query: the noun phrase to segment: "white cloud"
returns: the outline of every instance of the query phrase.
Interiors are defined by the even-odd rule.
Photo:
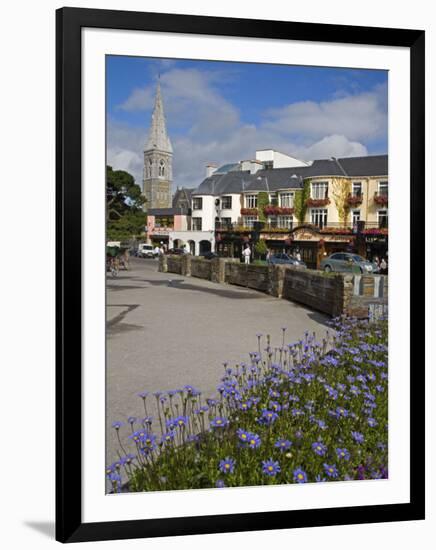
[[[383,85],[375,88],[371,91],[320,102],[309,101],[292,103],[279,109],[272,109],[265,113],[267,118],[265,126],[284,135],[293,136],[302,136],[313,139],[320,139],[327,135],[336,134],[343,135],[352,140],[369,140],[378,138],[386,134],[387,128],[387,118],[386,101],[387,87]]]
[[[368,92],[338,97],[322,102],[299,102],[266,111],[258,125],[244,123],[237,108],[222,95],[215,84],[223,79],[223,74],[171,66],[160,76],[168,124],[173,131],[171,136],[174,152],[174,185],[194,187],[198,185],[204,177],[206,164],[210,162],[225,163],[253,157],[256,149],[274,148],[306,160],[321,158],[352,156],[363,156],[368,154],[367,144],[372,140],[383,139],[386,134],[387,117],[386,111],[386,86],[379,86]],[[142,183],[142,153],[150,120],[154,94],[154,85],[141,89],[135,89],[130,96],[119,108],[126,111],[144,113],[144,128],[140,129],[112,120],[108,124],[108,162],[116,169],[125,169],[132,173],[138,183]]]

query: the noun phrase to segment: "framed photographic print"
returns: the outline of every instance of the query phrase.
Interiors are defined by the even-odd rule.
[[[65,8],[57,13],[57,540],[68,542],[424,519],[424,288],[421,264],[424,252],[424,31]]]

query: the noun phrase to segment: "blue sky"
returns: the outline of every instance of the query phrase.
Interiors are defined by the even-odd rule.
[[[157,77],[160,77],[168,130],[174,149],[174,186],[196,187],[203,179],[207,162],[226,163],[254,157],[256,149],[274,148],[302,159],[327,158],[331,156],[358,156],[387,153],[387,72],[383,71],[203,61],[170,60],[117,56],[107,56],[107,103],[108,161],[114,168],[129,170],[141,184],[142,152],[150,123]]]

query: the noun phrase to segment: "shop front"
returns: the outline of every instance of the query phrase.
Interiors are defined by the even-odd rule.
[[[322,259],[336,252],[355,252],[355,237],[350,230],[344,228],[342,232],[338,230],[333,231],[323,230],[319,230],[310,226],[295,228],[290,235],[292,243],[291,251],[300,253],[301,258],[307,265],[310,269],[318,269]]]
[[[366,256],[369,260],[373,260],[377,257],[379,260],[383,258],[386,260],[388,256],[388,238],[387,229],[381,229],[377,230],[367,230],[363,232],[363,236],[365,245],[365,250]]]

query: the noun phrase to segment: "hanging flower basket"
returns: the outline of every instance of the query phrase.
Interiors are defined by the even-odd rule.
[[[347,202],[348,206],[353,207],[361,205],[362,203],[363,198],[362,195],[349,195],[347,199]]]
[[[295,212],[293,208],[286,207],[282,207],[270,205],[266,205],[263,210],[265,215],[267,216],[286,215],[291,215]]]
[[[387,206],[388,204],[388,196],[386,195],[381,195],[375,194],[374,197],[374,201],[377,205],[382,206]]]
[[[321,199],[316,199],[310,198],[306,200],[306,205],[309,207],[323,207],[328,205],[329,203],[330,205],[330,200],[329,198]]]
[[[253,216],[257,216],[258,214],[258,209],[256,208],[241,208],[241,215]]]

